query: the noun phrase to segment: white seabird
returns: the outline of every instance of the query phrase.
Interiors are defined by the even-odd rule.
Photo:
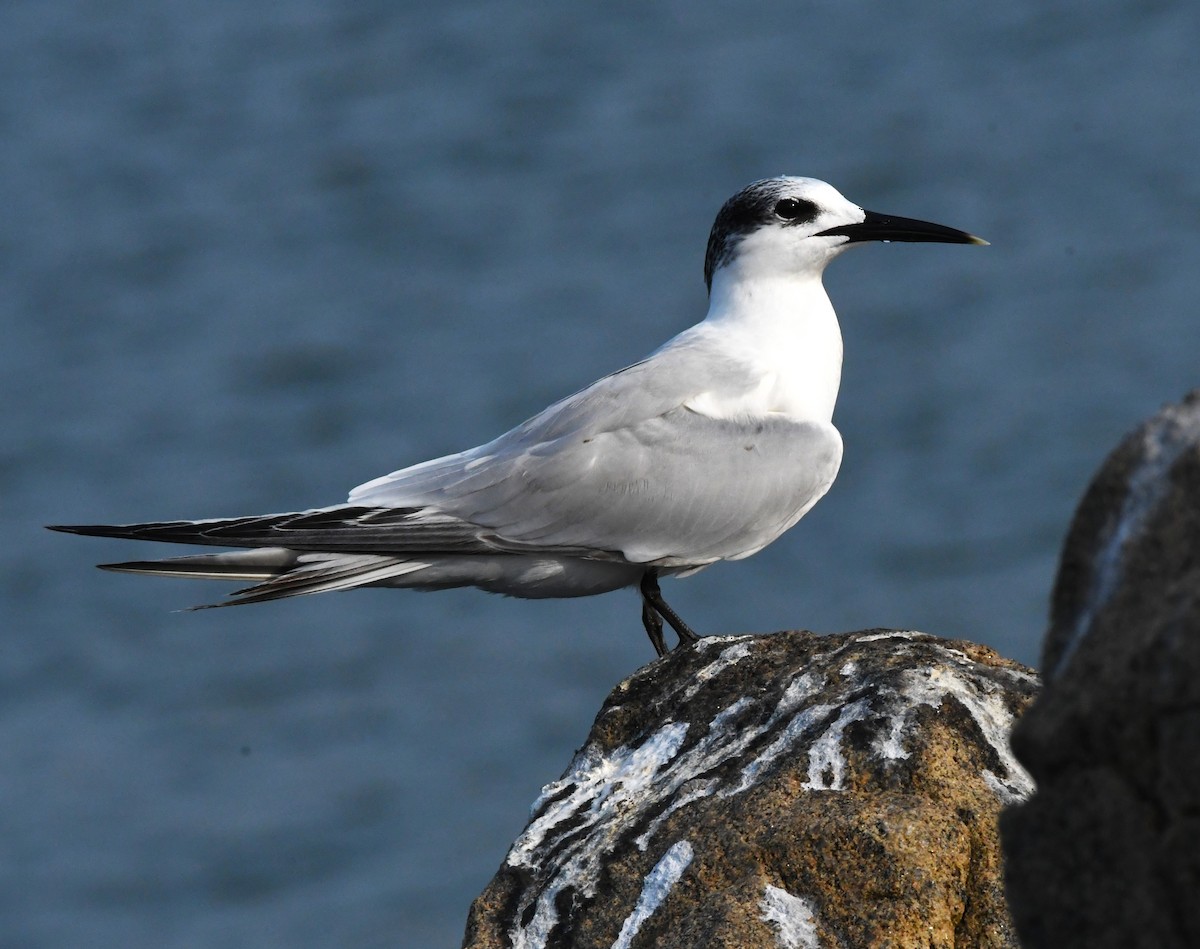
[[[565,398],[487,444],[396,471],[352,489],[347,503],[300,512],[219,519],[53,527],[77,534],[239,548],[229,552],[101,565],[117,571],[253,582],[220,605],[236,605],[366,585],[436,589],[468,586],[524,598],[585,596],[636,585],[641,592],[643,624],[658,654],[664,654],[663,619],[688,643],[697,636],[661,596],[659,577],[690,575],[718,561],[748,558],[796,523],[827,492],[840,467],[843,440],[831,422],[843,364],[840,327],[821,280],[825,267],[849,246],[866,240],[986,244],[963,230],[863,210],[822,180],[779,176],[752,183],[728,200],[717,215],[707,246],[704,276],[710,292],[708,315],[645,358]]]

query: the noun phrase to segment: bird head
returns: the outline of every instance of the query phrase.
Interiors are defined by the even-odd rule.
[[[869,241],[941,242],[946,243],[987,244],[983,240],[963,231],[924,221],[867,211],[849,201],[830,185],[817,179],[785,176],[760,180],[749,185],[729,199],[719,211],[710,234],[705,261],[705,281],[711,292],[714,275],[724,268],[737,268],[746,277],[766,277],[783,274],[818,277],[830,260],[855,243]]]

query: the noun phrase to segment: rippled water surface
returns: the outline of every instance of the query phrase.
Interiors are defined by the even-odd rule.
[[[761,555],[664,586],[667,596],[703,633],[903,626],[979,640],[1023,661],[1035,662],[1058,548],[1076,499],[1105,452],[1143,416],[1198,383],[1200,247],[1194,4],[1102,1],[953,8],[931,3],[569,5],[346,3],[12,3],[0,11],[0,346],[2,558],[0,944],[25,947],[308,947],[457,945],[470,899],[486,884],[541,786],[562,772],[608,689],[651,657],[632,593],[560,603],[513,602],[469,591],[429,596],[380,590],[232,611],[174,612],[220,595],[220,587],[99,574],[91,563],[137,555],[128,545],[47,534],[40,524],[238,514],[319,506],[385,470],[484,441],[578,386],[636,359],[703,314],[702,251],[713,213],[745,181],[783,171],[826,178],[863,206],[971,229],[992,247],[872,246],[836,262],[827,279],[847,340],[839,414],[847,455],[838,484],[798,527]]]

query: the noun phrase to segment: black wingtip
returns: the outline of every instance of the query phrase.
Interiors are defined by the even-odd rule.
[[[46,529],[57,532],[88,536],[121,536],[122,527],[110,525],[45,525]]]
[[[48,530],[78,535],[133,540],[152,540],[161,539],[157,536],[172,528],[183,526],[190,526],[190,522],[149,522],[128,524],[45,525]],[[175,538],[164,535],[163,540],[173,542]],[[190,538],[182,542],[191,542]]]
[[[95,565],[99,569],[111,572],[134,573],[151,571],[154,567],[154,563],[147,561],[132,561],[128,562],[104,563]]]

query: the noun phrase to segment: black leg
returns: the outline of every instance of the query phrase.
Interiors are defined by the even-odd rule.
[[[640,586],[640,591],[643,597],[643,621],[657,650],[661,643],[661,620],[657,620],[660,637],[656,643],[654,633],[651,633],[646,618],[648,613],[653,613],[667,621],[678,635],[680,645],[697,643],[700,637],[683,620],[676,611],[667,604],[662,596],[655,570],[648,570],[643,576]],[[659,651],[660,657],[665,652]]]
[[[663,635],[663,624],[659,615],[647,601],[643,600],[642,611],[642,620],[647,633],[659,657],[664,656],[667,651]]]

